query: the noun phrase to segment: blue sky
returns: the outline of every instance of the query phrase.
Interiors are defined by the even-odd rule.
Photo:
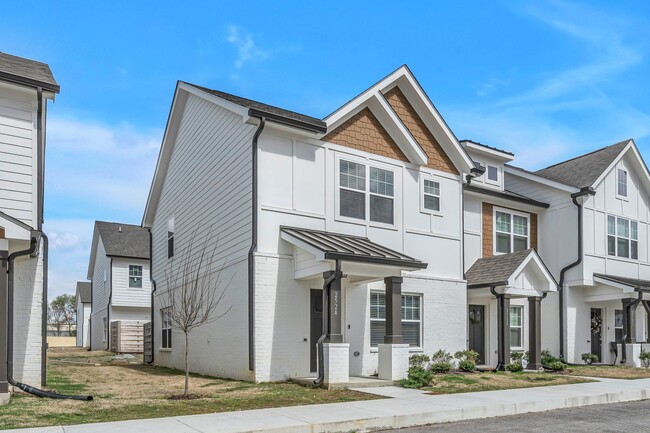
[[[514,151],[517,164],[532,170],[631,137],[635,139],[646,159],[650,159],[650,5],[646,2],[465,2],[254,2],[71,2],[15,2],[0,15],[0,51],[47,62],[61,85],[61,93],[49,107],[45,225],[52,241],[50,282],[52,295],[73,291],[75,281],[85,279],[94,219],[140,224],[141,218],[176,81],[182,80],[222,90],[321,118],[402,64],[407,63],[456,135]]]

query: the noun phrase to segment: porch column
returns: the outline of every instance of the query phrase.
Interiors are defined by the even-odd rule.
[[[401,344],[403,341],[401,315],[401,286],[403,281],[403,277],[395,277],[393,276],[384,278],[385,284],[386,314],[385,324],[386,324],[384,343],[386,344]]]
[[[7,298],[7,284],[8,280],[7,273],[8,242],[3,239],[0,242],[0,305],[0,394],[8,394],[7,367],[7,315],[8,311]],[[2,398],[0,395],[0,402]]]
[[[330,285],[329,290],[327,306],[328,321],[327,338],[326,342],[333,343],[343,343],[342,332],[341,296],[341,275],[337,275]],[[323,273],[324,280],[327,280],[332,275],[336,273],[335,271],[328,271]]]
[[[636,343],[636,309],[635,300],[631,299],[622,299],[623,309],[623,333],[626,337],[625,343]]]
[[[541,300],[544,298],[535,296],[536,297],[528,297],[529,309],[529,347],[528,364],[527,369],[532,370],[537,370],[542,367],[541,362]]]
[[[498,363],[501,369],[504,369],[505,365],[510,363],[510,324],[509,317],[510,301],[511,295],[503,294],[497,294],[497,312],[498,354]]]

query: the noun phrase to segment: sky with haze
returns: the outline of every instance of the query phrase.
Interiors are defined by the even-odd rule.
[[[50,297],[74,290],[76,280],[85,280],[94,220],[140,224],[176,82],[183,80],[318,117],[323,117],[404,63],[408,65],[458,138],[470,139],[515,152],[514,164],[533,170],[632,137],[647,160],[650,156],[650,2],[478,1],[247,2],[201,1],[128,1],[95,2],[53,1],[14,1],[0,13],[0,51],[48,63],[62,89],[48,109],[45,214],[45,229],[50,237]]]

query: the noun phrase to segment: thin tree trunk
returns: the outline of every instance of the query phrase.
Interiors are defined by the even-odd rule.
[[[185,380],[184,395],[187,396],[189,392],[189,364],[188,360],[189,346],[189,337],[187,333],[185,333]]]

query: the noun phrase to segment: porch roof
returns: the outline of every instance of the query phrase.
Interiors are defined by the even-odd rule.
[[[645,280],[626,277],[617,276],[604,274],[594,273],[594,279],[605,280],[610,283],[616,283],[621,285],[626,286],[633,290],[638,291],[650,291],[650,280]]]
[[[323,259],[349,261],[417,269],[425,269],[428,264],[416,259],[371,241],[365,237],[302,228],[281,226],[281,232],[282,238],[303,249],[314,249],[321,252]]]
[[[543,277],[544,285],[548,285],[548,291],[553,290],[557,285],[552,275],[534,249],[531,248],[526,250],[505,254],[496,255],[488,257],[480,258],[466,271],[465,276],[467,283],[467,287],[471,289],[502,286],[511,286],[516,283],[518,277],[530,262],[534,262],[538,271]]]

